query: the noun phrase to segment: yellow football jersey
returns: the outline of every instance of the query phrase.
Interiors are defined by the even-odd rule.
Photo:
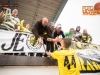
[[[79,65],[78,62],[79,64],[78,59],[76,53],[74,50],[68,49],[70,50],[62,50],[56,51],[52,53],[51,52],[51,56],[55,59],[57,59],[58,63],[59,73],[61,75],[80,75],[79,69]]]

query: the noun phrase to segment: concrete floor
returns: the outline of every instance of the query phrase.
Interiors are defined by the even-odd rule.
[[[42,66],[0,66],[0,75],[59,75],[58,72],[58,71],[57,67],[51,66],[46,66],[48,67]],[[100,73],[81,73],[81,75],[100,75]]]

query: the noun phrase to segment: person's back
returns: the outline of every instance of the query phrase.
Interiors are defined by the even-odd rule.
[[[62,50],[53,52],[51,55],[53,58],[57,59],[58,63],[58,67],[59,69],[60,75],[80,75],[78,64],[78,59],[75,51],[70,49],[68,50]]]
[[[59,39],[53,39],[56,40],[56,41],[61,43],[61,46],[63,50],[59,50],[52,53],[46,51],[46,54],[53,57],[55,59],[57,59],[58,63],[59,72],[60,74],[58,75],[80,75],[79,69],[79,65],[78,58],[76,54],[75,50],[73,50],[69,48],[71,45],[71,39],[67,38],[61,39],[57,38]]]

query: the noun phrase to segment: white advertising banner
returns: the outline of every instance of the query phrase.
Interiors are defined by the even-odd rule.
[[[29,33],[20,32],[16,32],[8,31],[0,30],[0,53],[10,53],[25,52],[35,52],[44,53],[45,51],[45,47],[47,46],[43,45],[38,44],[38,43],[35,39],[34,35]]]

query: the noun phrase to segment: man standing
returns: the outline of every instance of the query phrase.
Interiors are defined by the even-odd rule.
[[[36,38],[37,41],[38,39],[39,44],[43,45],[43,40],[45,41],[47,41],[48,36],[50,39],[52,36],[47,26],[48,22],[48,20],[45,16],[43,19],[37,22],[36,23],[33,28],[32,31],[33,35],[34,34]],[[37,56],[38,56],[42,57],[42,53],[37,53],[36,57]],[[41,37],[43,37],[43,39],[42,41]]]
[[[79,64],[78,66],[79,62],[78,64],[78,58],[76,54],[75,50],[72,50],[68,48],[71,46],[71,39],[67,38],[65,38],[59,41],[61,44],[61,46],[63,50],[59,50],[54,52],[53,53],[49,52],[46,51],[46,54],[53,57],[55,60],[56,58],[58,62],[59,74],[60,75],[80,75],[79,68]]]
[[[51,41],[47,41],[46,44],[47,45],[46,50],[52,52],[54,51],[54,45],[53,41],[49,42]],[[51,22],[48,24],[48,28],[52,36],[52,33],[54,29],[54,27],[55,27],[53,22]],[[45,54],[44,57],[47,57],[47,54]]]

